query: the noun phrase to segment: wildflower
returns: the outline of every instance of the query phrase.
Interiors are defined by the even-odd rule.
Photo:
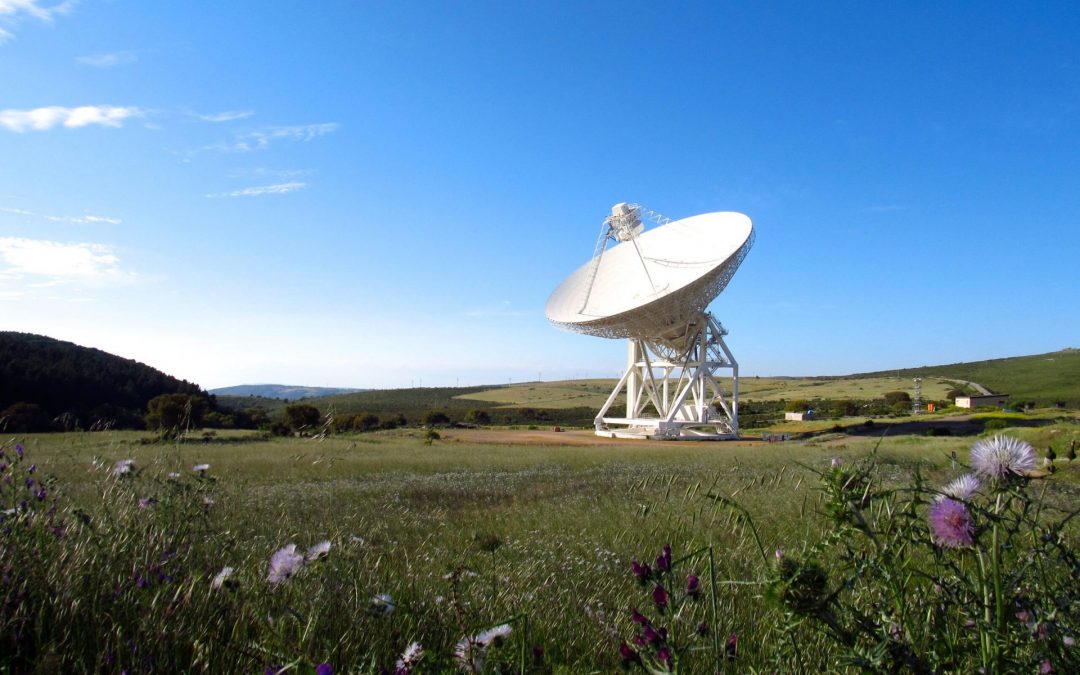
[[[783,558],[783,552],[780,548],[776,548],[774,554],[776,559],[779,560]]]
[[[664,664],[669,671],[672,665],[672,656],[670,650],[666,647],[662,647],[657,650],[656,656],[657,660]]]
[[[46,491],[44,487],[39,487],[39,489],[35,492],[35,496],[38,501],[44,501],[47,495]]]
[[[477,635],[474,640],[485,647],[491,645],[500,646],[510,634],[513,629],[507,623],[502,625],[492,628],[486,630]]]
[[[668,602],[668,593],[662,585],[657,585],[652,593],[652,598],[658,609],[663,610],[666,606]]]
[[[316,675],[333,675],[333,668],[329,663],[325,662],[318,665],[315,670]]]
[[[641,658],[637,651],[633,649],[630,645],[625,642],[622,642],[619,649],[622,666],[628,668],[633,665],[641,663]]]
[[[419,642],[414,641],[407,647],[398,660],[395,665],[394,675],[411,675],[412,669],[415,668],[423,656],[423,648]]]
[[[648,619],[634,608],[631,613],[631,617],[633,622],[644,626],[650,623]]]
[[[1047,659],[1042,661],[1040,665],[1039,672],[1041,674],[1046,674],[1053,673],[1054,669],[1051,662]]]
[[[665,545],[662,550],[662,554],[656,558],[655,563],[657,569],[662,572],[670,571],[672,563],[672,554],[670,545]]]
[[[213,498],[209,496],[204,496],[202,501],[203,501],[204,506],[213,506],[215,502]]]
[[[154,506],[158,501],[152,497],[145,498],[139,498],[138,505],[140,509],[148,509]]]
[[[543,666],[544,660],[544,650],[541,646],[535,645],[532,647],[533,665],[538,668]]]
[[[395,609],[395,604],[390,594],[384,594],[386,593],[372,596],[371,602],[373,610],[385,616],[392,614]]]
[[[1063,639],[1063,644],[1068,647],[1073,647],[1075,644],[1075,639],[1071,636],[1065,636]]]
[[[35,473],[37,466],[36,468],[36,463],[32,463],[28,468],[28,473],[31,474]]]
[[[201,463],[193,466],[192,469],[193,472],[201,474],[205,474],[210,468],[210,465],[206,463]]]
[[[149,580],[141,575],[137,577],[135,584],[138,588],[143,589],[147,588],[151,585]]]
[[[482,647],[476,644],[469,638],[464,638],[455,645],[454,656],[465,672],[478,673],[483,671],[484,663],[484,651]]]
[[[211,588],[216,590],[226,586],[231,585],[230,579],[234,571],[234,568],[229,566],[224,566],[220,572],[215,576],[211,583]]]
[[[16,454],[20,460],[24,458],[24,447],[20,443],[15,445]]]
[[[949,548],[957,548],[971,545],[973,541],[973,526],[970,515],[964,504],[950,498],[944,498],[931,506],[929,512],[930,525],[935,539],[939,545]]]
[[[968,501],[979,488],[981,484],[973,474],[965,474],[946,485],[942,490],[943,495],[938,495],[935,501],[940,501],[945,498],[951,498],[955,500]]]
[[[167,478],[171,480],[177,480],[181,477],[179,472],[170,472],[167,474]]]
[[[978,441],[973,446],[971,452],[971,459],[976,473],[990,478],[1001,479],[1013,475],[1019,475],[1035,467],[1035,456],[1033,448],[1028,443],[1006,436],[1001,435]]]
[[[637,577],[638,582],[643,585],[648,581],[652,574],[652,571],[647,563],[640,563],[636,560],[632,560],[631,565],[633,574]]]
[[[833,457],[831,460],[830,464],[831,468],[835,468],[839,467],[840,463],[838,459],[839,458]]]
[[[25,479],[25,485],[28,489],[32,487],[33,487],[34,483],[35,483],[35,479],[29,477]]]
[[[133,471],[134,459],[124,459],[116,462],[111,472],[113,476],[122,476],[130,474]]]
[[[707,637],[709,630],[707,622],[701,622],[697,627],[695,633],[700,637]]]
[[[662,627],[658,630],[647,624],[644,629],[642,635],[646,643],[653,645],[660,645],[666,642],[668,634],[667,629]]]
[[[272,556],[269,565],[269,573],[267,579],[269,583],[274,584],[280,583],[294,574],[302,567],[304,560],[303,556],[296,552],[296,544],[290,544],[276,551]]]
[[[700,584],[699,579],[695,574],[690,574],[687,579],[687,583],[686,594],[693,598],[698,597],[700,590]]]
[[[306,556],[307,561],[311,562],[327,555],[331,547],[330,541],[324,540],[308,549]]]
[[[725,644],[725,658],[730,661],[736,659],[738,638],[736,633],[731,633]]]

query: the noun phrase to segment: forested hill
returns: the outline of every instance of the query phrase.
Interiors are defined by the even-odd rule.
[[[121,426],[138,426],[150,398],[167,393],[182,393],[207,396],[197,385],[171,377],[147,365],[102,351],[39,335],[15,332],[0,332],[0,415],[13,415],[12,406],[22,415],[31,414],[51,420],[68,413],[67,420],[76,420],[84,429],[104,419]],[[41,409],[35,410],[16,404],[30,404]]]

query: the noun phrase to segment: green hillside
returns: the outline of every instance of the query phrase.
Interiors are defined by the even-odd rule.
[[[1042,354],[945,365],[903,369],[898,370],[900,378],[925,377],[939,377],[960,379],[979,383],[997,393],[1005,393],[1017,400],[1032,401],[1041,406],[1048,406],[1060,403],[1071,408],[1080,408],[1080,349],[1066,349],[1061,351]],[[871,377],[896,375],[897,370],[856,375],[850,377]]]

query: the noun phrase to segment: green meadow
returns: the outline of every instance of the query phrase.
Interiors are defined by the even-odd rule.
[[[729,672],[785,672],[790,657],[776,647],[784,615],[763,599],[761,550],[800,551],[821,535],[823,523],[820,472],[876,454],[880,479],[888,483],[908,481],[916,470],[933,483],[955,476],[951,454],[964,458],[974,438],[827,434],[804,441],[780,443],[612,443],[580,447],[436,440],[429,444],[419,429],[310,438],[265,438],[249,432],[227,432],[175,442],[154,442],[141,432],[43,434],[4,440],[5,452],[22,443],[49,495],[39,506],[60,529],[4,563],[29,577],[31,615],[5,610],[6,636],[0,667],[15,672],[257,672],[282,665],[304,673],[320,663],[332,663],[336,672],[393,672],[394,661],[413,640],[425,647],[424,672],[457,672],[453,646],[464,637],[507,622],[513,630],[505,643],[488,651],[484,672],[611,672],[619,668],[619,644],[634,634],[630,611],[652,603],[630,572],[631,559],[650,561],[669,543],[677,556],[711,548],[714,564],[701,552],[680,568],[704,578],[716,600],[686,604],[671,624],[687,638],[704,621],[710,635],[686,651],[681,672],[706,672],[714,667],[706,642],[738,636],[738,656],[722,665]],[[331,551],[279,585],[267,581],[270,556],[290,543],[304,550],[328,539]],[[1076,420],[1065,418],[1007,431],[1041,449],[1054,444],[1060,457],[1080,433]],[[809,670],[841,670],[828,643],[806,628],[800,660]],[[1059,472],[1043,480],[1052,499],[1068,501],[1078,492],[1080,468],[1059,460]],[[746,520],[708,495],[731,497],[752,516],[757,538]],[[235,569],[228,588],[212,590],[211,581],[225,565]],[[133,475],[112,476],[116,461],[134,459]],[[191,468],[209,463],[204,475]]]

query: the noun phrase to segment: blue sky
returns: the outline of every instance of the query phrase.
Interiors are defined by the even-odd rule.
[[[626,355],[623,343],[562,332],[546,323],[542,307],[552,288],[590,256],[602,219],[615,201],[637,202],[675,218],[716,210],[743,211],[754,220],[757,243],[726,292],[712,305],[745,374],[833,374],[1026,354],[1078,346],[1080,279],[1080,12],[1074,3],[679,3],[305,3],[0,0],[0,329],[40,333],[121,354],[209,387],[251,382],[370,387],[429,386],[616,375]]]

